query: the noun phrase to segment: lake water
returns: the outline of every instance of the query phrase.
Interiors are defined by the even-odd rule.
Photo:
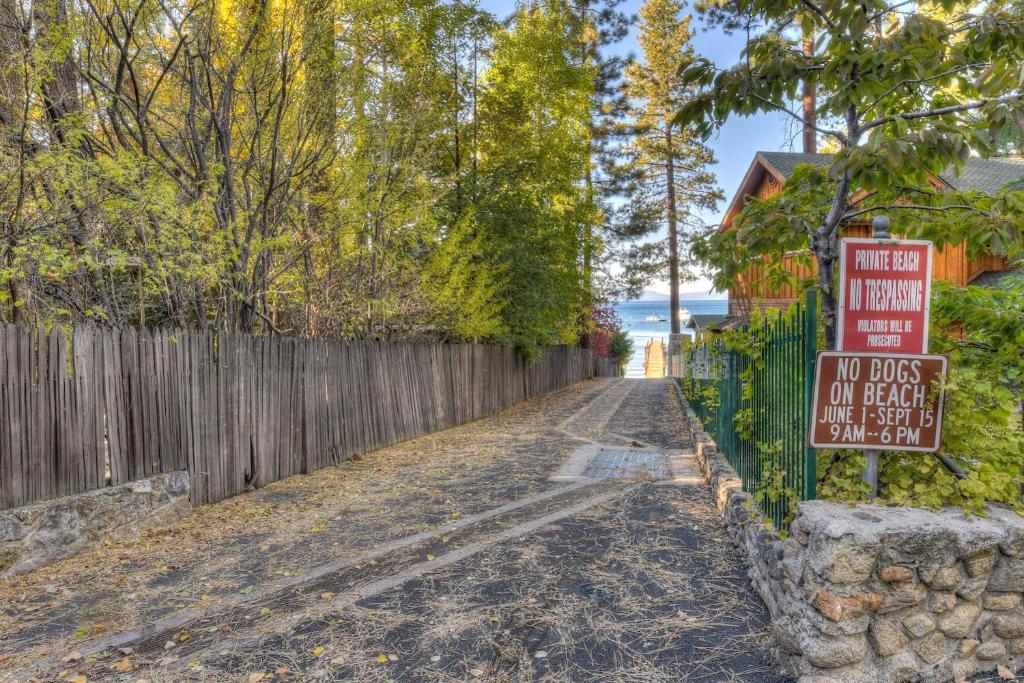
[[[644,349],[647,342],[653,338],[658,338],[667,344],[670,332],[670,323],[669,319],[670,305],[668,301],[660,302],[644,302],[635,301],[614,303],[613,307],[623,321],[623,327],[634,342],[634,354],[627,366],[626,377],[643,377]],[[694,314],[726,314],[728,305],[727,300],[713,300],[681,301],[679,305]],[[646,318],[653,315],[665,316],[666,320],[662,322],[648,322]]]

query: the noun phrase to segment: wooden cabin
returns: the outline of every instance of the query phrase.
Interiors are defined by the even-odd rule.
[[[750,197],[766,198],[780,193],[786,181],[799,164],[826,165],[832,161],[830,154],[783,152],[758,152],[750,166],[723,219],[721,229],[726,229],[743,209]],[[990,159],[970,158],[960,171],[933,177],[936,187],[962,191],[980,191],[992,194],[1009,183],[1024,179],[1024,159],[1010,158]],[[933,277],[961,284],[978,283],[991,284],[1012,271],[1010,264],[1004,257],[988,254],[973,259],[967,255],[964,244],[937,249],[933,258]],[[768,281],[762,268],[753,265],[729,293],[729,318],[733,321],[745,320],[753,305],[763,308],[785,308],[801,296],[792,286],[773,287]],[[785,268],[801,279],[814,276],[817,270],[813,260],[806,259],[806,254],[793,253],[785,256]],[[867,222],[853,222],[843,227],[841,237],[871,237],[871,228]]]

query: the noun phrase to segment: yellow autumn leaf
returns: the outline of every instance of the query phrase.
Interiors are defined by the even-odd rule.
[[[312,653],[316,656],[321,656],[325,651],[325,647],[321,646],[316,646],[318,647],[313,648]]]
[[[377,657],[377,662],[381,664],[386,664],[389,660],[386,654],[382,654]]]

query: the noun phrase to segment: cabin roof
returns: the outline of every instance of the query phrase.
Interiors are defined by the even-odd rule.
[[[987,271],[977,276],[970,284],[994,287],[1008,287],[1016,283],[1024,282],[1024,274],[1019,270],[995,270],[991,271]]]
[[[938,175],[941,181],[955,191],[978,191],[992,195],[1009,184],[1024,180],[1024,157],[1003,157],[984,159],[971,156],[960,169],[952,168]],[[827,165],[832,159],[832,154],[814,153],[758,151],[725,215],[722,227],[727,227],[735,215],[741,211],[746,202],[746,198],[755,192],[766,175],[770,174],[783,183],[795,170],[797,165],[806,164],[821,166]]]

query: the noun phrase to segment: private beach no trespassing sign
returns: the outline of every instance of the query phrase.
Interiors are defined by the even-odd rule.
[[[840,244],[840,291],[836,346],[838,350],[883,353],[927,353],[930,291],[932,270],[932,243],[928,241],[855,238],[844,238]]]

